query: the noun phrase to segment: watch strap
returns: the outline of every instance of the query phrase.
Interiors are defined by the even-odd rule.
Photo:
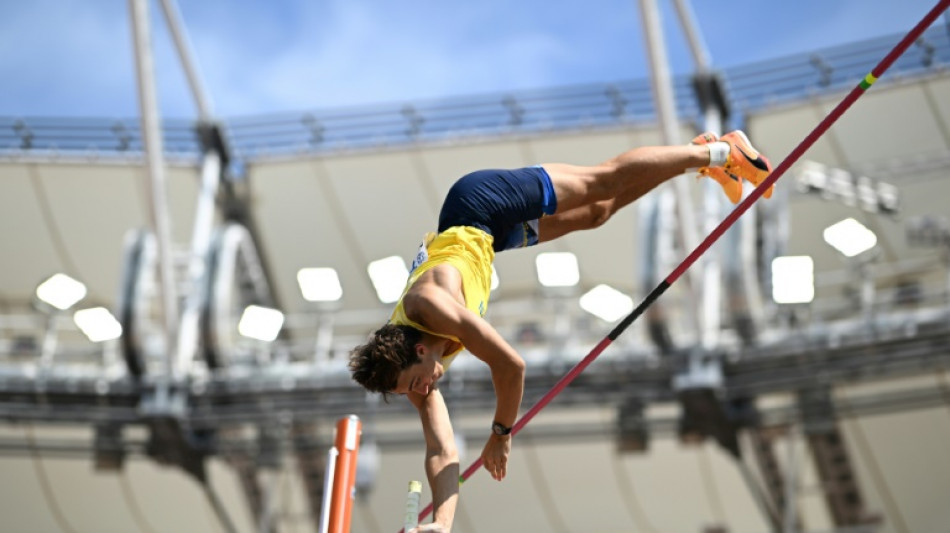
[[[496,421],[492,425],[492,432],[496,435],[503,436],[511,434],[512,428],[506,426]]]

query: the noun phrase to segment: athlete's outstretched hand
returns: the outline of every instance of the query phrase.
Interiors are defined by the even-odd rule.
[[[494,479],[500,481],[506,476],[508,458],[511,448],[511,435],[501,436],[492,434],[485,446],[481,456],[485,468]]]

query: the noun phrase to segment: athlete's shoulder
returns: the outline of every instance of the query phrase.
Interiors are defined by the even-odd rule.
[[[419,285],[420,290],[426,287],[437,287],[453,293],[462,286],[462,274],[459,268],[451,261],[447,261],[432,266],[419,277],[413,288]]]

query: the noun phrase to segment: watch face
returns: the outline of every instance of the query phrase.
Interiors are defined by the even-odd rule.
[[[497,435],[502,436],[510,434],[511,431],[512,430],[497,422],[492,424],[492,429],[493,433]]]

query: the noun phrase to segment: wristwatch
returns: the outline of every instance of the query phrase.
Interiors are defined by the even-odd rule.
[[[512,428],[506,426],[496,421],[494,421],[491,427],[493,434],[500,436],[510,435]]]

